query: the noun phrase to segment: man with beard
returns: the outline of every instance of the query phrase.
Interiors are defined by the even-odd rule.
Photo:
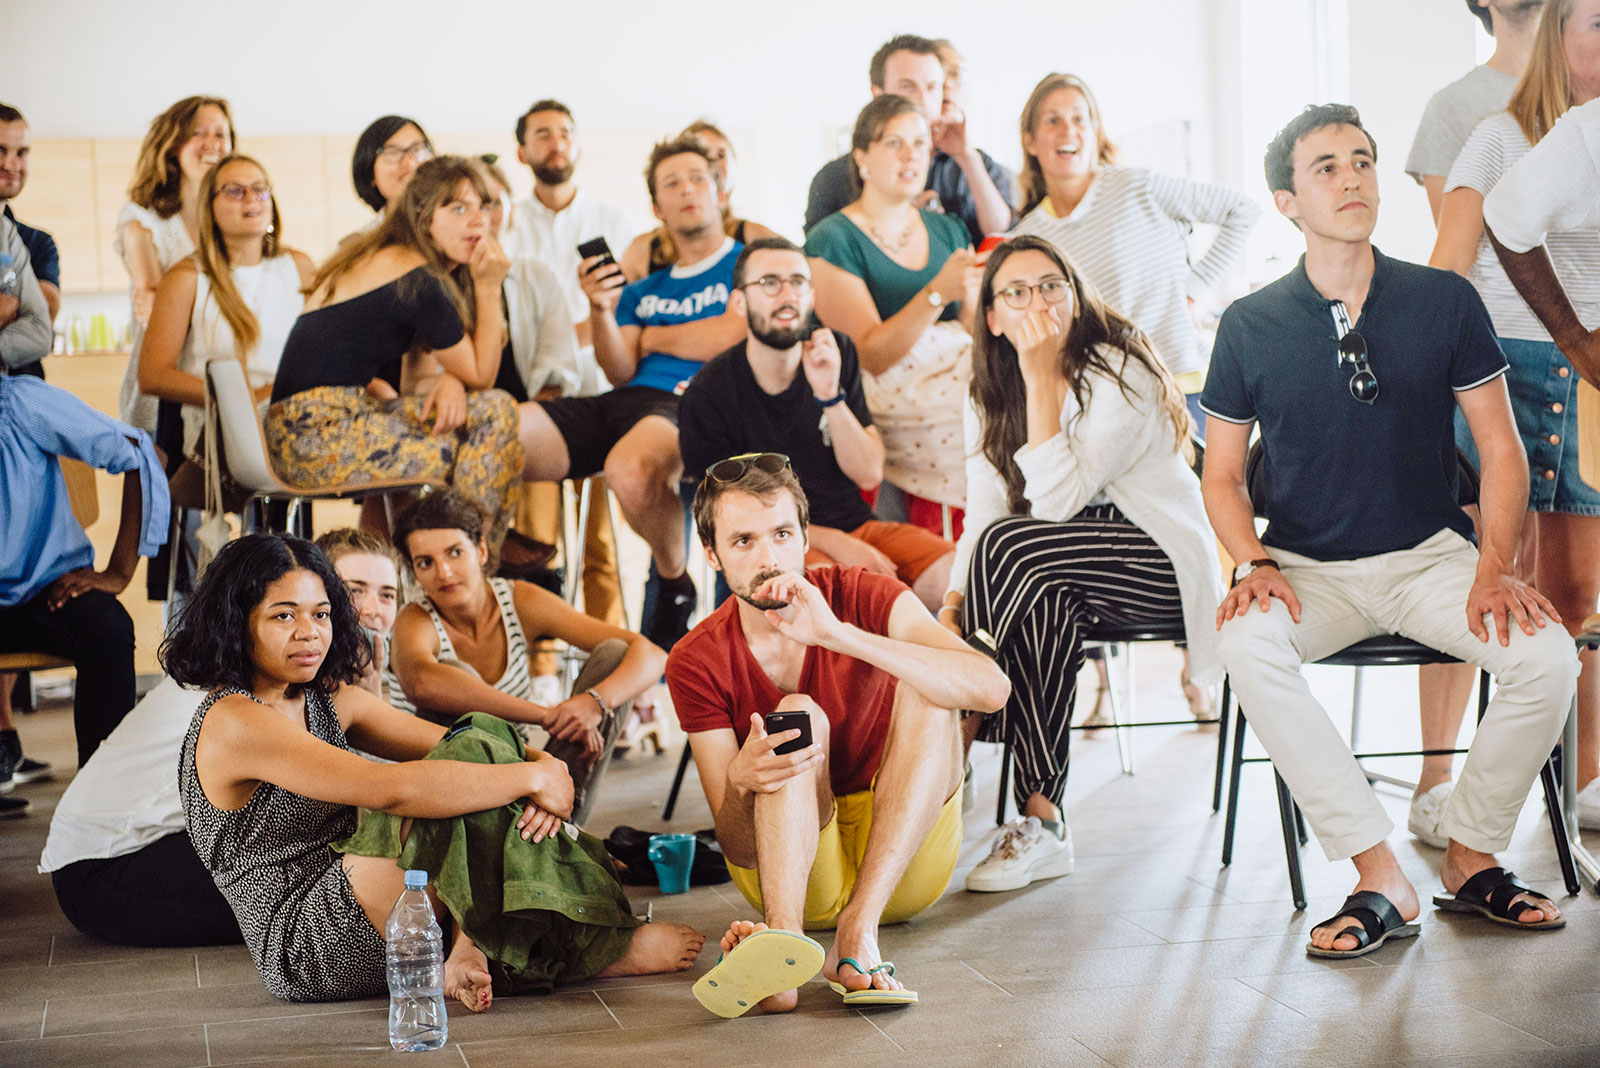
[[[558,396],[593,396],[607,388],[595,361],[590,331],[589,304],[580,280],[578,244],[602,236],[613,249],[623,249],[638,230],[624,209],[587,195],[575,184],[575,171],[582,154],[572,113],[563,102],[545,98],[534,103],[516,122],[517,156],[534,174],[533,194],[515,205],[506,247],[514,262],[528,257],[552,270],[567,301],[577,340],[577,381],[552,381],[534,399],[552,399]],[[596,619],[618,626],[625,624],[616,551],[604,508],[593,508],[586,532],[582,579],[584,610]],[[556,484],[526,486],[516,525],[520,531],[548,544],[559,540],[560,490]],[[559,701],[559,686],[550,687],[549,665],[543,662],[536,683],[544,697]],[[597,478],[591,488],[596,495],[605,489]]]
[[[696,986],[696,997],[721,1016],[736,1016],[759,1002],[766,1011],[789,1011],[797,1002],[797,987],[820,970],[848,1006],[916,1001],[878,951],[878,927],[914,916],[942,895],[956,864],[961,836],[959,797],[963,766],[957,708],[994,712],[1009,698],[1010,684],[993,660],[956,640],[898,580],[859,568],[805,568],[808,501],[785,457],[764,452],[722,460],[710,466],[694,497],[693,516],[710,565],[722,572],[735,595],[688,634],[669,657],[666,674],[674,705],[690,743],[735,885],[762,914],[763,923],[734,922],[722,941],[723,961]],[[803,712],[812,742],[790,753],[780,751],[804,732],[765,727],[767,715]],[[838,933],[825,959],[797,932],[833,926]]]
[[[1495,40],[1495,51],[1488,61],[1434,94],[1424,112],[1406,162],[1406,172],[1424,187],[1436,226],[1443,202],[1444,186],[1451,167],[1479,120],[1505,108],[1528,61],[1545,0],[1465,0],[1467,7]],[[1453,720],[1459,729],[1459,710]]]
[[[654,609],[643,622],[642,633],[665,650],[686,632],[696,593],[686,570],[683,505],[677,489],[681,473],[677,424],[679,398],[696,370],[745,334],[744,320],[728,308],[734,265],[743,246],[722,231],[717,174],[705,143],[691,136],[659,142],[652,150],[645,173],[655,215],[669,229],[679,253],[675,265],[626,286],[619,266],[590,257],[580,264],[596,361],[615,389],[598,397],[570,397],[522,405],[522,439],[528,480],[545,481],[588,477],[601,471],[629,523],[650,546],[660,581]]]
[[[861,493],[874,491],[882,479],[884,448],[866,405],[856,353],[849,337],[820,327],[811,333],[812,290],[808,262],[802,250],[781,236],[752,240],[735,263],[730,308],[748,321],[748,337],[709,362],[691,382],[680,403],[679,423],[685,482],[696,484],[715,460],[740,453],[771,452],[787,455],[811,505],[809,565],[860,566],[904,581],[930,609],[937,609],[947,584],[956,546],[919,526],[877,520]]]

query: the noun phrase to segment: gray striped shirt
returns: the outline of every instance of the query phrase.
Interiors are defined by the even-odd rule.
[[[1206,358],[1186,300],[1203,295],[1241,258],[1249,235],[1260,215],[1259,207],[1234,189],[1154,173],[1141,168],[1110,166],[1099,168],[1084,198],[1067,217],[1056,217],[1047,198],[1023,218],[1013,233],[1037,235],[1052,243],[1112,307],[1146,333],[1159,358],[1174,376],[1205,370]],[[1219,230],[1203,257],[1191,263],[1187,241],[1196,223],[1217,225]]]

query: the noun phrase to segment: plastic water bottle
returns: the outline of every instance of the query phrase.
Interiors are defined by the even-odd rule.
[[[407,870],[404,877],[405,886],[388,919],[386,931],[387,980],[390,992],[389,1034],[392,1048],[403,1051],[433,1050],[443,1046],[447,1037],[448,1021],[443,993],[444,953],[443,936],[425,889],[428,877],[425,871]]]

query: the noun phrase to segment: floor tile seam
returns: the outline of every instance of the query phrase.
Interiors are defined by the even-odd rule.
[[[206,1065],[212,1065],[212,1058],[209,1037],[209,1023],[202,1025],[202,1032],[205,1044],[206,1058]]]
[[[980,978],[984,982],[992,986],[1003,993],[1008,997],[1015,997],[1015,995],[998,982],[986,975],[980,970],[973,966],[965,960],[959,960],[956,962]]]
[[[313,1019],[322,1017],[386,1011],[378,1007],[336,1009],[328,1012],[288,1013],[278,1015],[207,1021],[199,1022],[202,1027],[295,1020]],[[148,1027],[117,1028],[99,1031],[74,1032],[51,1035],[41,1035],[41,1038],[61,1038],[94,1036],[165,1030],[194,1026],[192,1022]]]
[[[529,1037],[544,1039],[567,1038],[586,1035],[612,1035],[618,1033],[619,1028],[604,1028],[557,1032],[539,1032],[536,1036],[512,1035],[463,1041],[455,1043],[463,1052],[464,1060],[467,1047],[474,1046],[487,1046],[499,1043],[514,1042],[526,1042]],[[624,1029],[636,1034],[652,1030],[661,1030],[692,1027],[699,1025],[691,1023],[683,1023]]]
[[[586,992],[592,994],[616,1025],[619,1030],[626,1029],[619,1018],[606,1001],[599,989],[592,989]]]
[[[892,1045],[899,1052],[904,1053],[909,1052],[883,1030],[873,1018],[874,1014],[870,1014],[861,1009],[856,1009],[854,1015],[864,1019],[872,1028]]]
[[[1486,1010],[1465,1002],[1445,1001],[1407,1007],[1409,1011],[1455,1009],[1464,1010],[1509,1027],[1539,1043],[1541,1048],[1554,1050],[1560,1047],[1514,1023],[1496,1016]],[[1348,1016],[1350,1009],[1325,1013],[1301,1013],[1304,1018],[1311,1021],[1344,1018]],[[1578,1046],[1593,1044],[1589,1042],[1580,1042],[1573,1045]]]
[[[1565,1046],[1551,1041],[1530,1031],[1517,1022],[1497,1016],[1494,1012],[1472,1004],[1464,1005],[1473,1011],[1511,1027],[1545,1044],[1546,1047],[1553,1050],[1565,1048],[1578,1048],[1595,1044],[1593,1040],[1584,1040],[1571,1043]]]

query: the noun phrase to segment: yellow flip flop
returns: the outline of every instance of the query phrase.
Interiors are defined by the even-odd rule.
[[[844,1004],[850,1006],[882,1006],[914,1004],[919,1000],[917,992],[905,989],[895,990],[881,990],[869,988],[852,992],[836,981],[827,980],[829,987],[841,996]],[[884,962],[870,969],[863,967],[855,958],[840,958],[839,966],[849,965],[861,974],[870,976],[885,969],[891,977],[896,973],[892,962]]]
[[[717,965],[694,985],[693,994],[705,1008],[724,1019],[738,1018],[765,998],[805,984],[820,971],[825,959],[825,951],[820,944],[806,936],[794,932],[768,929],[749,935],[720,959]]]

